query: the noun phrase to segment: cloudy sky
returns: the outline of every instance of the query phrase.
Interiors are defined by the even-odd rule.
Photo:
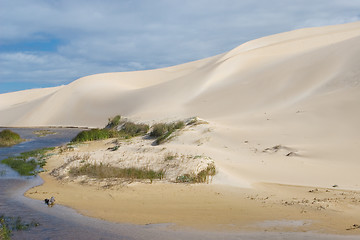
[[[211,0],[11,0],[0,0],[0,93],[15,91],[32,88],[56,86],[69,83],[80,77],[97,73],[140,70],[164,67],[191,61],[223,53],[247,41],[268,35],[305,27],[330,25],[356,21],[360,21],[360,0]]]

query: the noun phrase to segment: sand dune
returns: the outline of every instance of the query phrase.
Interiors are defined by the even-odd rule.
[[[147,71],[97,74],[79,79],[68,85],[55,88],[24,91],[0,95],[0,126],[76,126],[103,127],[109,117],[120,114],[136,121],[152,122],[157,121],[169,121],[197,116],[209,122],[212,129],[201,146],[194,145],[185,135],[171,144],[185,145],[214,159],[220,171],[214,182],[245,186],[260,181],[328,187],[335,184],[345,188],[360,189],[360,181],[358,157],[360,153],[360,129],[358,125],[360,121],[360,22],[348,24],[318,28],[302,29],[266,37],[248,42],[226,53],[209,58],[172,67]]]

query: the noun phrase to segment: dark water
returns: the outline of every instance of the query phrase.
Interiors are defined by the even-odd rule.
[[[141,225],[119,224],[109,222],[83,216],[72,209],[57,204],[51,208],[47,207],[43,201],[30,199],[23,196],[24,192],[30,188],[42,183],[42,179],[38,177],[22,177],[4,165],[0,164],[0,205],[0,215],[4,215],[14,217],[20,217],[24,222],[28,222],[34,221],[40,223],[40,226],[29,229],[31,230],[13,232],[12,239],[29,240],[59,240],[65,239],[88,240],[103,239],[156,240],[182,240],[209,239],[213,240],[224,239],[247,239],[251,240],[264,239],[351,239],[360,239],[360,237],[354,236],[346,236],[322,235],[311,233],[268,233],[262,232],[250,233],[205,232],[173,228],[172,224],[159,224]],[[0,159],[23,152],[37,149],[47,147],[59,146],[68,142],[81,130],[78,129],[49,129],[52,131],[57,131],[57,135],[50,135],[43,137],[36,137],[33,133],[34,129],[26,129],[16,128],[12,130],[29,140],[18,145],[6,148],[0,148]]]

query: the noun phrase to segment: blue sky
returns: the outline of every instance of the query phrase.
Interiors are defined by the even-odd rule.
[[[141,70],[165,67],[216,55],[230,50],[247,41],[268,35],[301,28],[338,24],[360,20],[360,0],[199,0],[27,0],[0,0],[0,93],[23,90],[33,88],[56,86],[69,83],[80,77],[98,73]]]

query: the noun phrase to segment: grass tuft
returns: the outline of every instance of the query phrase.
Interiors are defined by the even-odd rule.
[[[211,181],[211,177],[215,175],[216,173],[216,169],[214,164],[212,163],[207,166],[207,168],[201,171],[197,174],[185,174],[177,177],[176,182],[181,183],[208,183]]]
[[[152,126],[152,130],[150,133],[150,137],[152,137],[156,138],[156,139],[155,143],[158,145],[170,139],[171,135],[177,130],[181,129],[185,127],[185,123],[182,121],[177,121],[179,122],[167,123],[158,123]]]
[[[119,138],[128,139],[133,137],[147,134],[149,127],[148,125],[140,123],[139,124],[127,121],[121,121],[121,117],[119,115],[110,120],[109,118],[109,123],[105,128],[101,129],[97,129],[85,130],[81,132],[74,138],[70,141],[74,143],[79,143],[89,141],[101,140],[111,138]]]
[[[126,136],[133,137],[141,135],[145,135],[149,131],[149,127],[147,124],[143,124],[141,123],[137,124],[132,122],[125,122],[122,126],[120,131],[119,132],[120,136]]]
[[[117,127],[120,123],[121,119],[121,116],[119,115],[116,116],[108,119],[108,123],[106,127],[105,128],[109,129],[113,129]]]
[[[79,133],[73,138],[71,142],[76,143],[90,141],[107,139],[110,138],[115,137],[117,136],[117,132],[115,130],[103,129],[93,129],[89,130],[86,130]]]

